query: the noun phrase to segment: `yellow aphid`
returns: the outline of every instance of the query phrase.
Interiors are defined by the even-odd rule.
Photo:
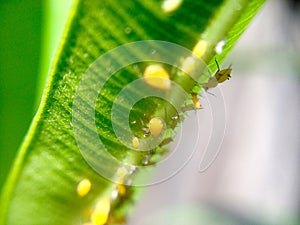
[[[215,59],[216,64],[218,69],[214,75],[215,76],[210,77],[207,83],[201,84],[201,86],[206,90],[210,88],[213,88],[217,86],[218,84],[223,82],[231,77],[232,68],[228,68],[220,70],[217,60]]]
[[[132,140],[132,145],[134,148],[138,148],[139,146],[139,139],[136,137],[135,136]]]
[[[158,65],[151,65],[147,66],[144,72],[144,76],[146,83],[153,87],[158,88],[164,90],[169,90],[171,87],[171,83],[170,78],[168,73],[162,66],[157,64]]]
[[[193,52],[196,56],[201,57],[203,56],[206,51],[207,47],[207,42],[203,40],[200,40],[195,46],[193,49]]]
[[[110,199],[108,198],[103,198],[97,203],[95,208],[93,212],[92,211],[91,220],[92,224],[97,225],[103,225],[107,222],[110,210]]]
[[[91,180],[84,178],[86,179],[81,180],[77,186],[77,192],[78,196],[83,197],[88,194],[91,188],[91,184],[92,185],[90,181]]]
[[[125,195],[126,191],[126,187],[122,184],[118,184],[117,186],[118,190],[118,193],[121,195]]]
[[[164,12],[169,13],[170,13],[178,9],[181,4],[182,4],[183,0],[165,0],[162,4],[162,8]]]
[[[153,136],[155,137],[159,136],[161,132],[163,127],[163,123],[161,119],[157,117],[155,117],[151,119],[148,125],[150,131]]]
[[[197,94],[192,94],[192,99],[195,109],[200,109],[201,107],[199,100],[197,96]]]
[[[227,69],[223,69],[219,71],[215,74],[216,80],[217,78],[218,83],[221,83],[227,80],[231,77],[232,68],[225,68]]]
[[[215,77],[219,84],[220,83],[221,83],[229,79],[230,77],[231,79],[231,75],[232,69],[230,68],[228,68],[220,70],[217,60],[215,58],[215,61],[217,65],[218,69],[214,76],[215,76]]]

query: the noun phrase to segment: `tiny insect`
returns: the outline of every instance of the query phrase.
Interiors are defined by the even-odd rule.
[[[155,117],[151,119],[148,125],[149,129],[151,133],[154,137],[158,137],[161,133],[163,129],[163,123],[161,119],[157,117]]]
[[[170,143],[173,141],[173,138],[170,137],[165,139],[159,144],[159,147],[161,147]]]
[[[153,87],[163,90],[170,90],[171,86],[170,76],[169,76],[168,72],[164,69],[162,65],[156,64],[152,65],[147,66],[145,70],[143,75],[145,80],[147,84]]]
[[[135,136],[132,140],[132,145],[134,148],[138,148],[139,146],[139,139],[136,137]]]
[[[91,189],[92,184],[91,183],[89,179],[85,178],[86,179],[81,180],[77,186],[77,189],[76,189],[78,196],[83,197],[87,195]]]
[[[118,193],[122,196],[125,195],[126,191],[126,186],[125,186],[122,184],[117,184]]]
[[[92,224],[101,225],[107,224],[106,223],[107,221],[109,216],[110,208],[110,199],[108,198],[103,198],[105,199],[101,199],[96,205],[96,206],[91,215],[91,220]]]
[[[207,91],[208,89],[216,87],[219,83],[223,83],[225,81],[232,77],[231,76],[232,68],[228,68],[220,70],[219,64],[218,63],[216,59],[215,60],[218,69],[214,75],[215,76],[210,77],[207,83],[201,84],[202,87]]]
[[[231,77],[232,67],[231,69],[229,65],[229,68],[224,69],[220,70],[219,65],[216,59],[215,60],[215,61],[217,65],[218,69],[214,76],[218,82],[219,83],[221,83],[225,81],[230,79]]]
[[[192,99],[194,106],[195,109],[200,109],[201,107],[197,94],[192,93],[194,94],[192,94]]]
[[[165,13],[169,13],[173,12],[179,8],[183,1],[184,0],[165,0],[162,5],[162,8]]]

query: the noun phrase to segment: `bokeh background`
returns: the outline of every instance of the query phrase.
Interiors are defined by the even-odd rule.
[[[0,0],[0,190],[3,185],[14,157],[30,125],[32,119],[37,109],[42,94],[51,60],[63,31],[64,25],[73,0],[27,0],[23,1],[15,0]]]
[[[198,135],[200,136],[196,151],[189,163],[175,176],[160,184],[144,188],[142,198],[133,212],[129,224],[138,225],[156,224],[221,225],[228,224],[253,225],[257,224],[288,225],[300,225],[300,128],[300,6],[299,1],[270,0],[266,3],[221,67],[227,67],[232,63],[233,70],[232,79],[221,86],[225,101],[227,127],[220,153],[212,165],[205,172],[199,173],[199,166],[204,149],[207,131],[212,129],[208,118],[208,109],[192,112],[182,128],[187,137],[172,145],[183,150],[194,143],[194,134],[188,133],[195,124],[194,121],[198,118],[201,125]],[[63,29],[72,0],[50,0],[46,1],[36,0],[19,1],[15,0],[0,0],[0,177],[0,189],[3,185],[14,157],[35,113],[44,86],[49,63]],[[155,173],[164,173],[161,167]]]

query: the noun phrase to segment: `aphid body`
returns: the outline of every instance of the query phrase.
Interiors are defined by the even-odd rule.
[[[92,224],[97,225],[103,225],[107,222],[110,210],[110,199],[108,198],[104,198],[97,202],[95,209],[92,213],[91,218],[91,220]]]
[[[138,148],[139,146],[139,139],[136,137],[135,136],[132,140],[132,145],[134,148]]]
[[[230,67],[225,69],[220,70],[217,60],[215,58],[215,61],[217,65],[218,69],[214,76],[219,84],[220,83],[221,83],[227,80],[229,80],[229,78],[231,78],[232,67],[231,69]]]
[[[91,188],[91,183],[89,179],[85,178],[86,179],[81,180],[77,186],[77,191],[76,189],[78,196],[82,197],[86,196],[89,192]]]
[[[151,65],[147,66],[145,70],[143,75],[145,80],[147,84],[153,87],[163,90],[170,90],[171,86],[171,83],[169,75],[167,71],[160,65],[156,64],[157,65]]]
[[[206,90],[210,88],[213,88],[217,86],[218,84],[223,82],[227,80],[232,77],[231,76],[232,68],[228,68],[220,70],[217,60],[215,58],[215,61],[217,65],[218,69],[214,75],[215,76],[210,77],[207,83],[201,84],[202,87]]]
[[[162,8],[165,13],[169,13],[173,12],[179,8],[183,1],[184,0],[165,0],[162,5]]]
[[[150,131],[153,136],[156,137],[160,135],[162,131],[163,127],[163,124],[160,118],[156,117],[155,117],[151,119],[148,125]]]
[[[201,107],[197,94],[192,93],[194,94],[192,94],[192,99],[195,109],[200,109]]]

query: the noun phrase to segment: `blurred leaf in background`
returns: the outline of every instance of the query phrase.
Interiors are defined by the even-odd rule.
[[[24,1],[10,0],[2,0],[0,4],[0,25],[1,29],[0,36],[0,190],[6,178],[11,164],[19,146],[28,128],[40,100],[51,58],[57,45],[63,29],[71,4],[74,0],[66,0],[62,1],[54,0],[43,1],[39,0],[28,0]]]
[[[0,125],[0,185],[1,188],[9,170],[11,164],[19,145],[27,130],[34,113],[34,106],[35,96],[37,89],[37,77],[40,63],[42,20],[43,9],[41,0],[14,1],[2,0],[0,4],[0,25],[1,29],[0,36]]]

